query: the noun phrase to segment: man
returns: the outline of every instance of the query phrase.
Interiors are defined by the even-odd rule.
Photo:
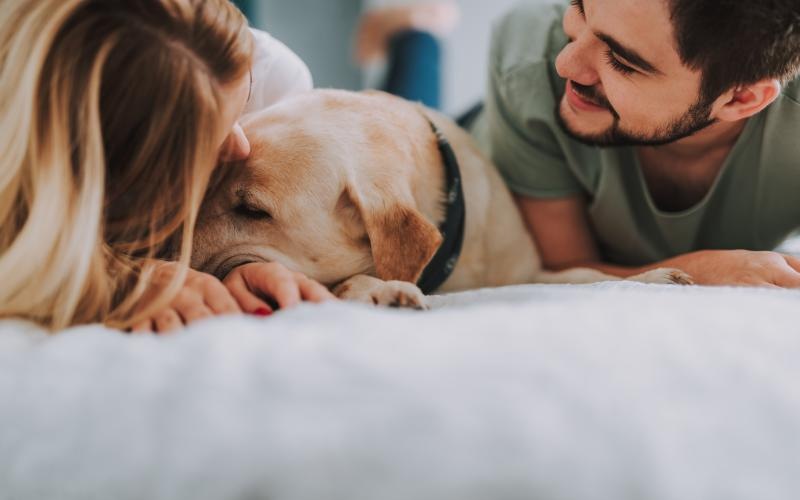
[[[547,268],[589,267],[627,277],[657,267],[676,267],[690,273],[699,284],[800,287],[800,260],[771,251],[800,226],[800,80],[794,80],[800,71],[800,4],[795,0],[573,0],[570,5],[533,3],[516,8],[498,27],[493,40],[490,89],[485,110],[472,129],[500,169],[517,200]]]

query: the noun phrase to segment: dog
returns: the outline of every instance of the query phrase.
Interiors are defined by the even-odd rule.
[[[425,308],[425,294],[529,283],[587,283],[622,279],[589,269],[573,269],[561,272],[544,272],[535,246],[510,193],[493,164],[483,156],[467,133],[446,117],[420,105],[380,92],[353,92],[315,89],[243,118],[242,125],[253,147],[247,161],[221,167],[225,171],[202,204],[196,227],[192,266],[221,278],[237,266],[251,262],[274,261],[329,286],[338,298],[390,306]],[[691,277],[676,269],[659,269],[628,279],[648,283],[691,284]]]

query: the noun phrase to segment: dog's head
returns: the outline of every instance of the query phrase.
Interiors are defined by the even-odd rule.
[[[245,162],[222,166],[201,210],[196,229],[192,266],[219,276],[246,262],[275,261],[330,286],[357,274],[373,274],[382,279],[415,282],[440,245],[442,238],[435,225],[423,215],[416,202],[420,190],[438,189],[441,185],[436,144],[425,119],[413,105],[379,94],[359,94],[336,91],[314,91],[245,118],[242,123],[253,149]]]

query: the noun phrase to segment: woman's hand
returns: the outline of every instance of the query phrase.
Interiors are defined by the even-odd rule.
[[[273,313],[273,306],[262,298],[268,297],[274,300],[275,304],[283,310],[298,305],[301,301],[320,302],[336,299],[331,292],[324,286],[300,273],[291,271],[277,263],[249,263],[236,268],[224,279],[224,284],[245,312],[262,316],[267,316]]]
[[[149,318],[137,324],[131,329],[135,332],[154,332],[163,333],[177,330],[190,323],[217,315],[238,314],[242,311],[233,296],[220,280],[209,274],[189,269],[184,285],[167,307],[156,313]],[[169,284],[178,269],[177,263],[159,263],[154,273],[152,287],[154,294]]]

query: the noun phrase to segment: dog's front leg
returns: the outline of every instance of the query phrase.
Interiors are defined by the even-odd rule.
[[[333,292],[338,298],[383,306],[418,309],[418,310],[427,309],[425,297],[421,290],[412,283],[400,281],[384,281],[368,275],[357,275],[334,287]]]
[[[623,278],[609,275],[597,270],[585,268],[575,268],[559,272],[549,272],[543,271],[535,276],[534,282],[538,283],[559,284],[586,284],[609,281],[622,281]],[[624,279],[627,281],[633,281],[651,284],[665,284],[688,285],[694,284],[692,278],[686,273],[677,269],[664,268],[660,268],[631,277]]]

